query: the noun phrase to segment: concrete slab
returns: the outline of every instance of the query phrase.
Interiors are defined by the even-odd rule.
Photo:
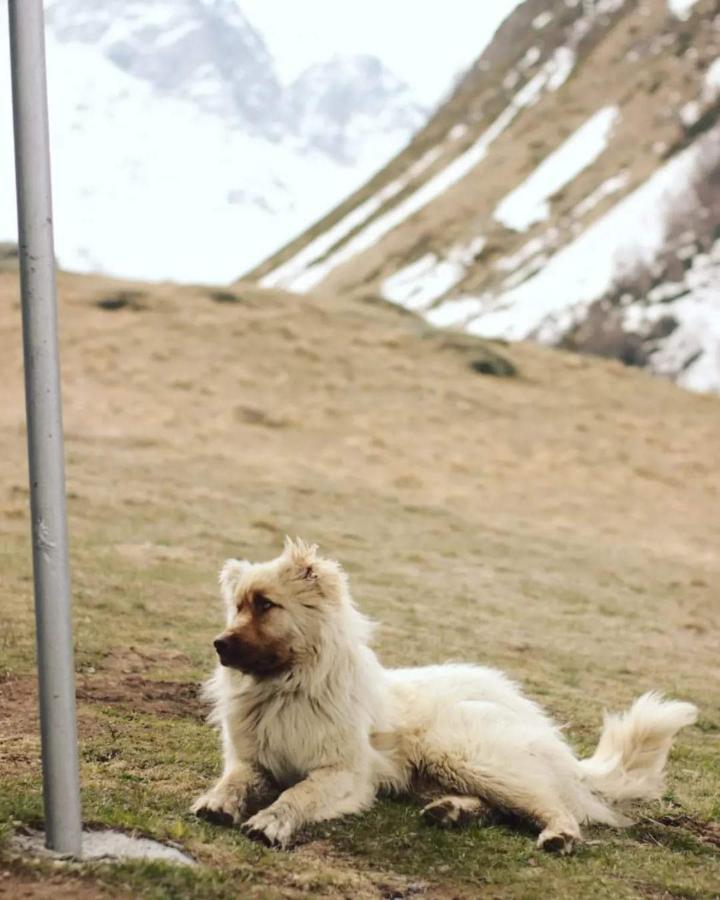
[[[100,831],[85,830],[83,834],[82,860],[98,860],[121,861],[134,859],[143,860],[159,860],[180,865],[197,865],[193,859],[176,847],[147,838],[134,837],[124,833],[112,830]],[[16,834],[11,840],[11,847],[24,855],[44,856],[57,859],[68,858],[45,848],[45,835],[41,832],[27,832],[23,834]]]

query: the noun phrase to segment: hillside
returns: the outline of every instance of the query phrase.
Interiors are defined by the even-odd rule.
[[[272,52],[235,0],[105,0],[49,0],[45,6],[57,253],[65,269],[157,279],[227,282],[243,267],[254,265],[357,187],[406,144],[428,115],[405,85],[377,57],[333,57],[303,71],[288,85],[281,81]],[[0,180],[12,185],[13,169],[7,14],[0,17]],[[0,239],[13,239],[16,233],[14,204],[0,204]]]
[[[720,687],[716,681],[720,531],[716,449],[720,444],[719,399],[692,395],[622,365],[524,343],[509,346],[430,330],[418,318],[388,304],[322,294],[305,299],[240,283],[231,290],[122,282],[61,274],[59,285],[84,808],[85,820],[177,841],[202,864],[191,871],[153,865],[51,867],[13,857],[6,842],[12,830],[39,823],[40,802],[18,287],[15,273],[0,272],[0,378],[4,389],[0,420],[0,895],[25,896],[195,898],[474,898],[478,897],[710,898],[720,882],[718,842]],[[464,659],[503,667],[547,705],[583,753],[594,746],[603,708],[620,708],[641,691],[657,686],[701,706],[700,726],[685,731],[671,757],[668,793],[626,833],[595,829],[573,858],[554,858],[537,853],[529,835],[499,826],[441,834],[421,823],[412,802],[383,800],[368,815],[312,830],[292,854],[267,852],[235,832],[194,821],[186,807],[218,768],[217,744],[203,718],[195,687],[212,665],[211,641],[221,621],[215,573],[229,554],[262,559],[276,552],[285,533],[305,535],[346,564],[359,605],[381,623],[376,645],[388,665]]]
[[[379,296],[419,312],[436,325],[460,327],[474,334],[512,339],[529,338],[617,358],[671,378],[697,391],[720,391],[720,204],[716,201],[720,155],[720,5],[714,0],[571,0],[527,0],[513,12],[454,93],[407,148],[366,185],[304,234],[246,276],[266,287]]]

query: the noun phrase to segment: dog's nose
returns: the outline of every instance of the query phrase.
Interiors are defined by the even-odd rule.
[[[222,655],[226,654],[229,648],[229,641],[225,638],[221,636],[217,638],[212,642],[218,654],[222,656]]]

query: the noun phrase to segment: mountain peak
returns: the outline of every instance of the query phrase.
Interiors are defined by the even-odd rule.
[[[323,152],[342,164],[350,164],[368,155],[368,144],[381,134],[383,144],[403,142],[426,119],[426,113],[414,100],[408,86],[391,73],[381,60],[371,55],[336,56],[307,68],[286,90],[280,82],[272,56],[264,40],[234,0],[106,0],[101,4],[91,0],[53,0],[47,7],[47,23],[52,34],[61,42],[91,45],[123,72],[144,82],[159,95],[192,102],[200,111],[218,116],[246,132],[278,141],[288,140],[302,149]]]
[[[347,56],[337,55],[306,68],[288,88],[287,102],[298,122],[298,130],[306,144],[333,157],[349,161],[364,154],[366,142],[379,132],[385,134],[391,142],[400,135],[414,132],[425,121],[426,111],[414,101],[408,85],[397,77],[376,56],[359,54]]]
[[[261,35],[234,0],[50,0],[45,6],[57,254],[62,267],[139,278],[228,282],[240,269],[255,264],[364,181],[405,144],[425,118],[409,91],[380,61],[369,57],[329,60],[287,86],[278,77],[275,60]],[[0,141],[0,176],[12,180],[12,147],[9,127]],[[17,234],[14,207],[0,204],[0,239]],[[10,109],[9,64],[0,65],[0,109]],[[6,20],[0,17],[0,45],[7,53]]]
[[[271,110],[280,104],[281,89],[270,53],[262,38],[232,0],[104,0],[103,4],[88,0],[62,0],[47,7],[47,24],[52,33],[59,41],[91,44],[122,71],[145,82],[161,95],[191,100],[203,111],[227,117],[256,133],[274,135],[277,130]]]

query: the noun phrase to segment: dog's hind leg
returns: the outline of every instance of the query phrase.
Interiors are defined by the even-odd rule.
[[[580,828],[576,818],[557,795],[552,786],[552,771],[546,773],[526,771],[521,776],[512,767],[471,764],[459,757],[444,753],[438,756],[428,755],[423,761],[423,766],[427,773],[445,788],[460,793],[461,797],[454,799],[466,801],[470,809],[479,809],[483,806],[521,816],[537,824],[541,829],[537,847],[551,852],[570,853],[581,837]]]
[[[421,811],[421,815],[426,823],[443,828],[451,828],[466,825],[475,822],[479,824],[489,824],[493,818],[493,810],[480,797],[451,794],[439,798],[427,804]]]

